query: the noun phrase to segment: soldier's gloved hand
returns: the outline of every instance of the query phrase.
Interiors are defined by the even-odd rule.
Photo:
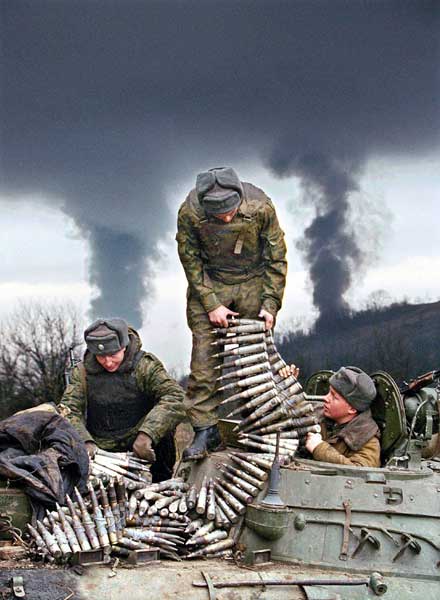
[[[258,317],[263,318],[265,322],[266,328],[266,330],[271,330],[274,324],[274,316],[269,312],[264,309],[261,309],[258,315]]]
[[[153,463],[155,462],[156,458],[155,452],[152,447],[152,441],[150,437],[146,434],[142,432],[139,432],[133,444],[133,451],[138,457],[148,461],[148,462]]]
[[[88,441],[90,442],[85,442],[85,444],[90,460],[91,458],[92,460],[95,455],[98,448],[98,446],[93,442]]]
[[[214,310],[207,313],[211,324],[217,327],[228,327],[230,323],[228,321],[228,316],[239,316],[239,313],[233,311],[223,305],[221,305]]]
[[[312,454],[317,446],[323,441],[322,437],[320,433],[316,433],[310,432],[307,435],[305,446],[308,451]]]

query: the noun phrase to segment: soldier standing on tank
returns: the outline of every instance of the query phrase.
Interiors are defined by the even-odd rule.
[[[72,411],[67,417],[79,432],[88,449],[89,455],[93,456],[97,447],[110,451],[133,451],[136,455],[153,463],[152,472],[154,481],[171,477],[175,456],[173,430],[185,418],[184,391],[168,373],[158,358],[141,349],[142,344],[138,333],[121,318],[98,319],[85,330],[84,335],[87,347],[83,360],[73,370],[70,383],[66,389],[61,402]]]
[[[216,411],[222,396],[217,392],[215,368],[219,360],[212,358],[212,327],[228,327],[228,317],[264,318],[267,330],[273,327],[277,313],[281,307],[287,273],[286,250],[284,234],[279,225],[275,209],[271,201],[262,190],[249,183],[241,182],[234,169],[222,166],[197,175],[196,186],[189,194],[179,210],[177,239],[179,256],[188,279],[187,306],[187,320],[192,333],[192,354],[186,401],[195,436],[192,446],[184,451],[183,459],[197,461],[219,445],[220,438],[217,426],[218,418]]]

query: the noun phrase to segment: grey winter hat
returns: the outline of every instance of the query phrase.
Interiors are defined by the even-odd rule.
[[[88,351],[95,355],[103,355],[114,354],[129,345],[128,325],[125,320],[118,318],[112,318],[110,319],[98,319],[87,328],[84,333],[84,338],[86,342]]]
[[[337,372],[333,374],[329,380],[330,385],[345,398],[345,400],[359,412],[367,410],[376,396],[376,390],[374,382],[367,374],[357,367],[350,366],[348,367],[341,367]]]
[[[196,191],[199,201],[208,215],[219,214],[226,213],[238,207],[243,196],[243,187],[235,171],[230,167],[217,167],[198,174],[196,181]]]

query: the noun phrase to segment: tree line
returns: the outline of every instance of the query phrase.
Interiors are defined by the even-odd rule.
[[[357,365],[369,373],[379,370],[387,371],[398,384],[424,372],[439,368],[438,340],[440,336],[440,303],[412,305],[405,301],[385,306],[373,305],[366,309],[338,317],[333,326],[329,322],[324,328],[305,331],[298,327],[277,335],[277,347],[286,362],[297,364],[301,369],[300,379],[304,381],[312,374],[321,369],[337,370],[341,365]],[[18,308],[0,327],[0,420],[17,411],[47,402],[59,403],[65,386],[64,374],[69,365],[69,352],[71,348],[78,357],[81,352],[83,327],[77,311],[72,307],[32,303]],[[179,381],[184,387],[188,378],[185,374]]]
[[[305,380],[312,374],[320,370],[336,370],[343,365],[355,365],[370,373],[381,370],[390,374],[399,385],[422,373],[440,368],[440,357],[438,351],[438,340],[440,336],[440,303],[418,304],[414,305],[406,301],[392,303],[388,306],[374,305],[359,311],[348,312],[344,315],[339,315],[334,322],[328,322],[323,326],[305,331],[299,327],[285,332],[277,336],[277,346],[284,359],[289,363],[293,362],[301,368],[301,378]]]
[[[69,359],[69,349],[77,350],[82,344],[82,329],[78,315],[73,307],[32,303],[20,306],[0,327],[0,419],[9,416],[19,410],[32,407],[45,402],[59,402],[65,388],[64,375]]]

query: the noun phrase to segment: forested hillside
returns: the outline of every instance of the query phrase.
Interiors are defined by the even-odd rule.
[[[386,307],[365,310],[340,317],[331,325],[305,333],[300,331],[292,332],[277,337],[277,345],[284,359],[301,366],[301,380],[320,369],[336,369],[343,365],[356,365],[371,373],[376,370],[384,370],[391,374],[399,384],[403,381],[427,371],[440,368],[440,302],[425,304],[396,303]]]

